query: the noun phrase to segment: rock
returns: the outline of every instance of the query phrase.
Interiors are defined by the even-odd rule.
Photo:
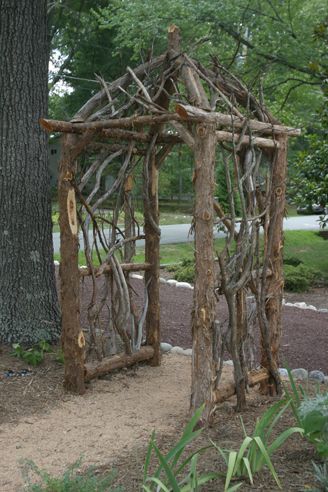
[[[186,282],[177,282],[176,285],[176,287],[180,288],[184,288],[188,289],[193,290],[193,286],[190,284]]]
[[[132,273],[131,276],[131,278],[138,279],[143,279],[143,276],[141,275]]]
[[[308,379],[308,372],[306,369],[302,368],[297,368],[299,369],[295,369],[291,370],[291,373],[294,379],[300,380],[303,381]]]
[[[54,260],[54,264],[55,266],[59,266],[60,264],[60,262],[56,260]]]
[[[233,366],[233,361],[231,360],[227,360],[223,362],[223,364],[229,366]]]
[[[176,346],[172,348],[170,352],[174,354],[184,355],[184,349],[178,346]]]
[[[324,379],[324,384],[328,386],[328,376],[325,376]]]
[[[160,277],[159,280],[159,282],[163,284],[168,282],[167,281],[165,278]]]
[[[328,313],[328,309],[324,308],[320,309],[317,311],[324,313]]]
[[[306,303],[304,302],[297,302],[293,304],[295,305],[294,306],[301,309],[306,309]]]
[[[297,302],[293,304],[296,307],[302,309],[304,309],[315,310],[316,312],[317,308],[315,306],[306,304],[305,302]]]
[[[163,341],[160,345],[160,349],[163,353],[170,352],[172,350],[173,346],[171,344],[164,342]]]
[[[188,356],[192,356],[192,349],[190,348],[186,349],[184,349],[183,354],[183,355]]]
[[[287,369],[283,368],[279,368],[279,373],[281,377],[287,377],[288,379],[288,373]]]
[[[169,279],[168,281],[167,279],[167,284],[171,285],[175,285],[174,286],[178,283],[177,281],[173,279]]]
[[[312,370],[314,371],[310,371],[309,375],[309,379],[317,381],[321,383],[324,383],[325,376],[323,372],[318,370]]]

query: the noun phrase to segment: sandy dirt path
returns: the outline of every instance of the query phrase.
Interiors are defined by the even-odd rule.
[[[96,380],[84,396],[71,397],[68,401],[59,402],[46,414],[21,419],[18,423],[3,424],[0,429],[1,466],[0,471],[0,492],[12,492],[22,490],[23,482],[19,461],[28,459],[34,461],[38,466],[54,474],[61,474],[66,467],[83,456],[83,464],[103,464],[110,461],[112,457],[122,455],[147,443],[151,433],[155,428],[158,433],[172,432],[188,415],[188,403],[190,392],[190,358],[176,355],[165,355],[162,366],[154,368],[144,366],[131,373],[122,372],[112,376],[110,380]]]

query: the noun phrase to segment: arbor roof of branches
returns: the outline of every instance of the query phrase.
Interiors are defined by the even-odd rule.
[[[167,52],[155,58],[150,59],[134,69],[127,67],[126,73],[110,84],[98,76],[102,89],[88,100],[69,122],[41,119],[42,126],[49,131],[82,134],[88,143],[110,142],[115,150],[116,144],[126,141],[134,142],[136,148],[142,150],[148,142],[165,146],[169,150],[174,144],[183,143],[193,147],[193,137],[189,123],[210,123],[216,126],[217,141],[237,142],[238,146],[245,145],[253,145],[266,148],[274,148],[278,145],[274,139],[274,135],[283,133],[293,136],[300,135],[300,130],[281,125],[253,95],[241,81],[214,59],[211,68],[205,67],[198,61],[180,52],[180,39],[179,29],[174,25],[169,27]]]

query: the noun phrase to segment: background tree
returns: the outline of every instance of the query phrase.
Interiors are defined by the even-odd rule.
[[[38,122],[40,117],[45,117],[47,113],[48,89],[47,84],[49,49],[47,27],[47,0],[0,0],[0,43],[2,58],[0,77],[0,90],[1,94],[0,157],[1,178],[0,183],[0,263],[1,267],[0,284],[0,340],[6,342],[16,342],[32,344],[42,339],[52,340],[58,337],[60,328],[59,324],[60,320],[54,274],[49,179],[47,135],[41,129]]]

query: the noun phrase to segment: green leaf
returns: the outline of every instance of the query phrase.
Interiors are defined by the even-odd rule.
[[[292,427],[287,429],[283,432],[269,445],[268,450],[268,454],[270,455],[274,453],[277,449],[279,449],[290,436],[295,433],[299,433],[301,435],[305,434],[304,433],[304,429],[303,429],[299,427]]]
[[[226,478],[224,491],[225,489],[225,492],[228,488],[231,480],[234,475],[235,466],[237,455],[238,454],[234,451],[231,451],[229,454],[228,461]]]
[[[150,477],[146,480],[152,482],[154,482],[160,489],[158,490],[163,490],[165,492],[170,492],[170,491],[162,481],[156,477]],[[151,490],[150,488],[149,490]]]
[[[253,476],[251,468],[250,463],[247,457],[243,457],[243,462],[245,467],[247,471],[248,476],[251,484],[253,485]]]
[[[279,479],[265,447],[260,437],[254,437],[254,441],[255,441],[262,454],[267,465],[279,488],[281,489],[281,485]],[[253,469],[253,471],[258,471],[255,469]]]
[[[166,474],[173,491],[174,492],[180,492],[180,489],[177,481],[174,475],[173,471],[166,460],[166,458],[162,454],[158,448],[155,443],[153,443],[153,447],[156,454]]]

